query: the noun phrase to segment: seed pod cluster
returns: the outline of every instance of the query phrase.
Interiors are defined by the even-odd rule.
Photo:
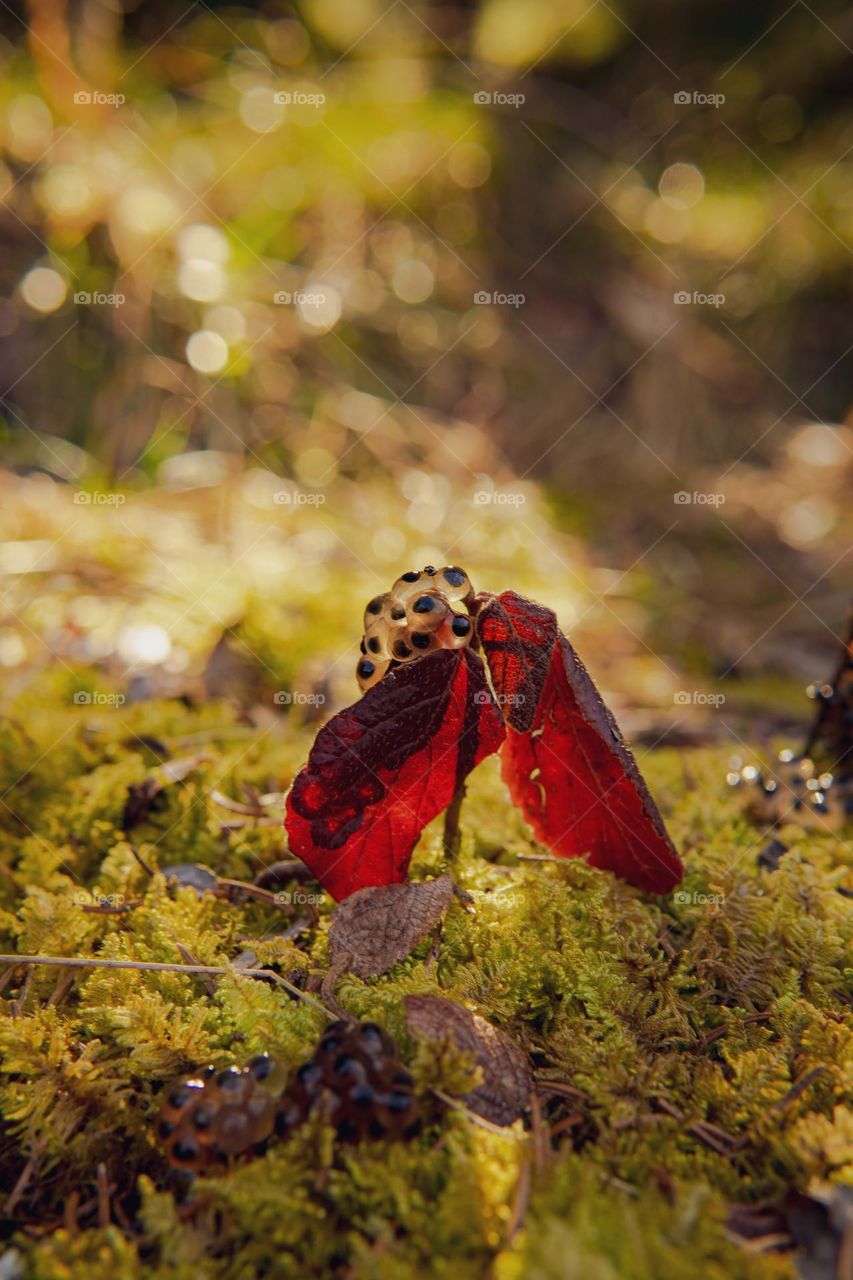
[[[412,1077],[397,1059],[393,1040],[375,1023],[338,1021],[327,1027],[312,1057],[298,1069],[288,1084],[287,1069],[264,1053],[240,1068],[234,1066],[217,1071],[210,1067],[197,1076],[178,1081],[168,1089],[156,1130],[172,1169],[188,1175],[221,1171],[235,1158],[262,1153],[270,1139],[286,1137],[313,1113],[321,1113],[333,1124],[341,1141],[384,1138],[397,1139],[412,1137],[420,1128],[420,1110],[414,1094]]]
[[[357,1141],[365,1139],[402,1139],[414,1136],[420,1128],[420,1110],[414,1094],[412,1077],[397,1059],[393,1041],[377,1024],[368,1022],[350,1024],[339,1020],[327,1028],[312,1058],[297,1071],[295,1080],[288,1091],[284,1113],[286,1125],[291,1128],[317,1109],[335,1126],[339,1138],[344,1141]]]
[[[467,573],[456,566],[445,566],[442,570],[427,565],[423,570],[404,573],[394,584],[390,591],[374,598],[368,603],[364,617],[364,634],[356,674],[360,689],[364,692],[379,682],[389,670],[400,664],[413,661],[436,648],[463,648],[469,644],[473,635],[473,623],[467,607],[473,598],[473,590]]]
[[[230,1158],[249,1153],[259,1154],[276,1130],[282,1093],[286,1082],[286,1071],[266,1053],[253,1058],[243,1069],[233,1066],[217,1071],[210,1066],[197,1076],[178,1081],[169,1088],[157,1125],[157,1132],[171,1167],[193,1173],[212,1172],[226,1167]]]

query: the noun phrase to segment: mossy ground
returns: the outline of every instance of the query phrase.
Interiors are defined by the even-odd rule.
[[[791,1254],[751,1255],[730,1239],[725,1226],[728,1204],[779,1199],[790,1187],[853,1176],[850,910],[838,887],[850,881],[850,846],[838,838],[786,828],[790,849],[774,872],[758,868],[764,837],[742,817],[740,797],[724,786],[726,750],[647,753],[641,763],[688,868],[683,885],[667,899],[649,898],[581,864],[518,861],[537,849],[505,794],[493,761],[471,778],[454,878],[473,898],[469,910],[454,902],[441,930],[383,978],[339,980],[335,997],[348,1011],[386,1025],[421,1082],[453,1093],[471,1081],[469,1063],[416,1045],[406,1036],[402,996],[438,992],[479,1012],[529,1050],[539,1075],[580,1090],[576,1097],[544,1097],[538,1137],[522,1126],[491,1132],[461,1107],[439,1112],[421,1137],[408,1144],[336,1148],[327,1129],[314,1125],[227,1175],[200,1183],[192,1210],[174,1203],[152,1130],[163,1082],[200,1063],[226,1064],[265,1049],[294,1065],[308,1056],[325,1018],[270,984],[233,974],[211,984],[184,974],[82,971],[58,1000],[59,970],[35,969],[5,988],[0,1026],[2,1166],[10,1188],[32,1157],[32,1173],[17,1202],[14,1239],[24,1273],[42,1280],[343,1275],[398,1280],[426,1276],[592,1280],[793,1276]],[[127,789],[157,766],[150,737],[178,756],[199,750],[206,756],[182,782],[165,788],[160,806],[130,837],[149,868],[199,861],[228,876],[249,879],[285,849],[278,824],[222,831],[231,814],[209,796],[213,788],[242,800],[245,782],[264,792],[287,786],[313,735],[290,714],[255,729],[224,703],[194,709],[174,700],[103,708],[73,705],[79,678],[44,676],[11,709],[1,742],[2,951],[181,962],[181,946],[204,964],[227,965],[244,947],[296,978],[325,971],[331,899],[322,897],[319,923],[294,940],[277,937],[293,918],[258,902],[235,903],[173,887],[143,869],[120,825]],[[89,1210],[101,1161],[128,1223],[98,1229]],[[444,870],[440,823],[425,832],[411,867],[413,879]],[[142,902],[121,916],[83,911],[94,893]],[[716,1150],[693,1127],[698,1120],[723,1131]],[[557,1138],[542,1143],[542,1129],[575,1114]],[[68,1209],[76,1191],[81,1212],[76,1226]]]

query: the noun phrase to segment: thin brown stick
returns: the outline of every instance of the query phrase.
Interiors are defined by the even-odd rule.
[[[97,1167],[97,1194],[98,1216],[98,1225],[101,1229],[109,1226],[111,1218],[110,1205],[110,1189],[107,1178],[107,1171],[104,1163],[99,1163]]]
[[[458,852],[460,841],[460,818],[462,806],[466,792],[464,781],[457,789],[445,814],[443,840],[445,856],[449,858],[455,857]]]
[[[36,1167],[42,1151],[38,1150],[33,1152],[24,1166],[4,1206],[5,1214],[11,1217],[18,1202],[24,1193]]]
[[[168,963],[162,962],[125,961],[89,958],[48,956],[14,955],[2,954],[0,958],[0,965],[27,965],[62,966],[82,968],[125,969],[141,971],[227,975],[264,978],[282,986],[294,996],[311,1004],[330,1019],[334,1019],[334,1015],[317,1000],[269,969],[251,968],[237,970],[227,967]]]

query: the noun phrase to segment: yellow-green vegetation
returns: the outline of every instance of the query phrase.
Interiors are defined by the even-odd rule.
[[[666,900],[651,899],[584,865],[520,860],[537,851],[490,761],[472,776],[453,876],[473,901],[453,904],[440,932],[382,978],[338,980],[334,996],[353,1016],[375,1018],[393,1034],[421,1086],[458,1094],[473,1083],[470,1060],[408,1038],[401,998],[410,993],[444,994],[485,1016],[530,1052],[542,1090],[539,1123],[492,1131],[460,1106],[437,1111],[422,1135],[408,1144],[337,1147],[329,1130],[313,1122],[263,1156],[199,1184],[190,1207],[175,1204],[153,1132],[161,1087],[179,1073],[207,1062],[222,1065],[267,1049],[294,1066],[308,1056],[325,1019],[315,1007],[260,979],[117,970],[76,971],[33,968],[6,985],[0,1026],[2,1159],[9,1187],[32,1162],[12,1215],[20,1223],[13,1245],[36,1280],[346,1275],[407,1280],[425,1276],[591,1280],[793,1276],[791,1254],[749,1254],[726,1233],[728,1206],[778,1200],[790,1189],[852,1176],[850,910],[838,888],[849,873],[849,847],[834,837],[786,828],[790,849],[774,872],[756,865],[764,839],[741,816],[739,796],[724,787],[725,751],[647,753],[642,764],[688,866],[683,886]],[[2,951],[81,956],[228,966],[245,948],[298,984],[326,971],[331,899],[320,898],[320,921],[293,938],[280,937],[302,912],[253,901],[234,902],[167,883],[163,868],[202,861],[224,876],[248,879],[285,853],[279,823],[243,822],[211,796],[213,789],[242,802],[247,784],[262,794],[286,787],[310,745],[311,731],[287,713],[260,730],[224,702],[193,709],[176,699],[105,708],[73,705],[80,678],[62,673],[34,682],[12,707],[2,733]],[[153,742],[176,758],[200,753],[187,777],[164,788],[148,816],[127,834],[120,827],[127,790],[158,768]],[[101,1162],[128,1224],[98,1228],[93,1213],[68,1213],[92,1201]],[[440,825],[423,836],[410,873],[421,879],[445,870]],[[548,1094],[547,1080],[578,1090],[570,1097]],[[128,906],[120,915],[85,911],[97,904]],[[576,1114],[550,1142],[543,1131]]]

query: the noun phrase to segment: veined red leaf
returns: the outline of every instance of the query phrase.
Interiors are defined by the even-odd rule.
[[[288,796],[285,823],[291,850],[304,860],[324,887],[339,901],[363,887],[403,882],[420,831],[448,806],[468,773],[484,757],[497,751],[505,735],[503,722],[488,687],[482,660],[468,649],[442,649],[393,670],[352,706],[340,712],[320,730],[306,765],[298,775]]]
[[[591,865],[611,871],[645,891],[667,893],[681,878],[683,869],[658,810],[612,716],[572,646],[558,630],[554,613],[509,591],[481,605],[477,629],[490,669],[495,691],[509,725],[501,753],[503,778],[539,840],[560,857],[584,857]],[[532,711],[528,700],[536,695]]]

